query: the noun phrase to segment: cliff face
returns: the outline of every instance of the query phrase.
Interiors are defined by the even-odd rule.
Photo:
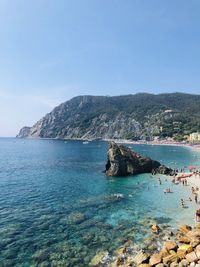
[[[17,137],[24,138],[28,137],[39,138],[61,138],[104,139],[115,138],[139,140],[140,139],[150,139],[156,135],[170,136],[179,132],[175,128],[180,129],[182,135],[185,130],[183,126],[187,123],[191,123],[191,128],[195,127],[200,129],[200,112],[199,108],[200,104],[200,96],[196,96],[180,94],[152,95],[150,94],[137,94],[135,95],[130,95],[114,97],[94,96],[82,96],[76,97],[58,106],[31,127],[25,127],[21,129]],[[195,119],[197,115],[198,120]]]
[[[31,127],[28,127],[26,126],[22,128],[17,136],[18,137],[23,137],[21,138],[25,137],[28,137],[30,134]]]

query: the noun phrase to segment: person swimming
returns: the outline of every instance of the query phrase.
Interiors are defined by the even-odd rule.
[[[162,191],[165,193],[172,193],[172,190],[169,188],[167,188]]]
[[[188,208],[188,205],[187,207],[183,199],[181,199],[181,207],[184,208]]]

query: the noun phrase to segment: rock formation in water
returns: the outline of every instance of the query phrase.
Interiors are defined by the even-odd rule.
[[[105,172],[107,176],[125,176],[137,174],[142,173],[150,173],[152,172],[169,175],[174,171],[172,169],[165,167],[167,166],[161,165],[158,161],[152,160],[152,159],[148,157],[144,157],[128,148],[127,147],[122,145],[118,145],[114,142],[110,142],[109,144],[108,155]]]

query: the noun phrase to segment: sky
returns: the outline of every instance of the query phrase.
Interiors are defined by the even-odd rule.
[[[200,94],[200,18],[199,14],[200,0],[169,0],[165,1],[155,0],[28,0],[0,0],[0,136],[15,136],[21,127],[32,125],[57,105],[75,96],[88,94],[95,95],[112,95],[133,94],[139,92],[159,93],[170,92],[184,92]]]

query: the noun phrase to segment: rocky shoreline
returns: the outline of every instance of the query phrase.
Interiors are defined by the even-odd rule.
[[[150,233],[149,237],[140,245],[134,244],[131,240],[127,240],[127,241],[123,246],[116,250],[113,256],[109,256],[108,252],[104,251],[100,252],[90,261],[90,266],[115,267],[131,267],[129,266],[137,267],[149,267],[153,266],[160,267],[186,267],[184,266],[199,267],[200,265],[200,224],[198,223],[192,228],[191,226],[185,225],[180,226],[180,228],[176,230],[172,229],[167,225],[157,225],[155,224],[151,226]]]

